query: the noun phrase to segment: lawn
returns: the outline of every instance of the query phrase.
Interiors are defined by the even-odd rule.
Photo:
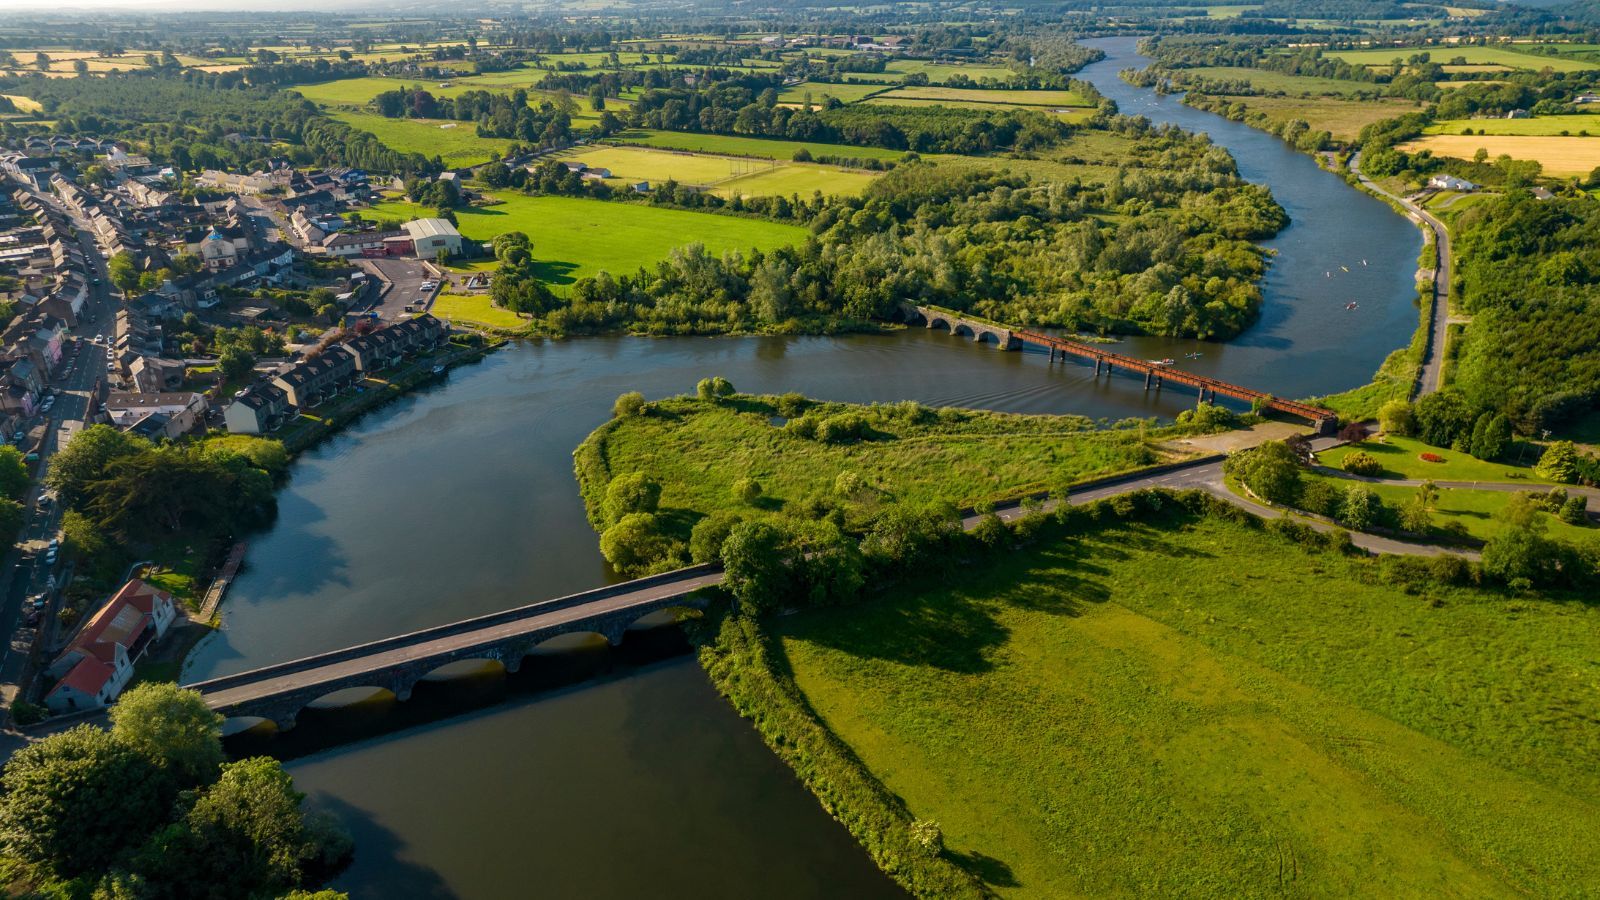
[[[814,156],[836,156],[860,159],[899,160],[906,152],[882,148],[810,142],[778,140],[762,138],[666,131],[634,130],[616,136],[620,140],[656,147],[717,154],[740,155],[789,161],[800,148],[805,148]]]
[[[1397,58],[1404,60],[1416,54],[1426,52],[1432,61],[1448,65],[1458,58],[1463,58],[1468,65],[1498,65],[1517,69],[1538,71],[1547,67],[1559,72],[1583,71],[1600,68],[1600,64],[1587,61],[1522,53],[1506,49],[1490,47],[1396,47],[1379,49],[1327,51],[1324,57],[1339,59],[1354,65],[1388,66]]]
[[[1460,119],[1440,121],[1428,126],[1426,134],[1465,135],[1470,129],[1473,134],[1483,131],[1491,135],[1551,136],[1586,135],[1600,136],[1600,113],[1586,112],[1572,115],[1542,116],[1523,119]]]
[[[459,230],[472,240],[485,241],[509,231],[522,231],[530,236],[542,277],[556,289],[602,271],[626,275],[667,257],[673,249],[697,241],[717,256],[729,250],[765,249],[802,242],[807,232],[800,227],[760,220],[626,203],[564,197],[507,194],[499,205],[457,210]],[[369,217],[407,219],[432,215],[432,211],[408,202],[390,201],[374,206]]]
[[[748,197],[777,195],[784,196],[797,195],[805,199],[819,191],[825,195],[854,196],[865,190],[881,173],[866,170],[817,165],[792,163],[722,182],[714,192],[725,197],[740,195]]]
[[[1085,107],[1090,105],[1087,99],[1075,91],[1061,90],[968,89],[931,86],[916,87],[901,87],[880,96],[884,99],[933,101],[995,105],[1059,107]]]
[[[1486,541],[1499,532],[1503,526],[1495,518],[1513,498],[1513,492],[1454,488],[1439,489],[1438,499],[1430,514],[1437,535],[1447,535],[1446,526],[1460,525],[1470,537]],[[1549,512],[1538,512],[1537,519],[1544,524],[1548,536],[1574,543],[1600,540],[1600,530],[1590,526],[1576,526],[1568,524]],[[1399,508],[1415,497],[1418,489],[1412,486],[1400,485],[1367,484],[1389,508]],[[1356,483],[1351,480],[1311,473],[1307,478],[1325,481],[1342,490]],[[1542,485],[1529,485],[1529,490],[1544,490]]]
[[[1600,136],[1580,137],[1513,135],[1433,135],[1403,144],[1399,147],[1410,152],[1426,149],[1437,155],[1471,159],[1479,148],[1486,149],[1491,160],[1505,154],[1515,159],[1539,161],[1547,175],[1588,175],[1600,161]]]
[[[731,507],[753,514],[776,511],[810,496],[838,496],[834,486],[841,473],[854,472],[864,483],[854,497],[863,516],[885,501],[925,502],[944,501],[963,506],[1138,468],[1158,461],[1157,453],[1132,430],[1093,430],[1091,420],[1072,416],[1024,416],[950,409],[936,412],[922,407],[867,407],[848,404],[822,404],[814,415],[860,414],[870,419],[874,438],[847,444],[829,444],[797,435],[772,421],[775,398],[752,397],[720,405],[681,396],[656,403],[656,414],[614,420],[593,432],[575,454],[581,490],[593,511],[612,477],[637,471],[647,472],[664,486],[659,504],[685,529],[701,516]],[[740,505],[733,496],[732,485],[741,478],[755,478],[764,488],[759,506]],[[915,419],[898,410],[915,410]]]
[[[793,679],[814,713],[916,818],[939,824],[948,856],[1007,896],[1580,896],[1600,890],[1600,861],[1588,839],[1600,825],[1600,772],[1575,762],[1600,754],[1600,727],[1593,717],[1593,661],[1600,657],[1600,608],[1575,602],[1513,601],[1487,592],[1431,587],[1412,597],[1375,576],[1372,561],[1315,554],[1259,529],[1212,518],[1175,518],[1160,524],[1108,524],[983,562],[953,566],[858,605],[775,618],[763,624],[777,636],[773,671],[718,680],[738,700],[762,678]]]
[[[385,145],[397,151],[422,153],[430,158],[438,154],[448,167],[465,167],[487,162],[493,154],[505,154],[512,141],[506,139],[478,137],[474,123],[438,120],[388,118],[375,114],[334,109],[330,114],[353,127],[372,133]]]
[[[529,324],[527,320],[508,310],[494,306],[487,294],[459,294],[446,292],[437,296],[429,312],[438,319],[476,324],[498,329],[519,330],[526,329]]]
[[[1421,108],[1416,102],[1396,99],[1364,100],[1345,100],[1332,97],[1300,98],[1256,96],[1223,96],[1219,99],[1243,104],[1251,110],[1263,113],[1274,123],[1298,119],[1307,122],[1313,130],[1327,130],[1337,140],[1354,140],[1364,126],[1384,120]]]
[[[1482,461],[1463,452],[1433,447],[1413,438],[1387,434],[1380,440],[1374,439],[1321,452],[1317,457],[1321,463],[1333,468],[1340,468],[1345,457],[1359,450],[1377,458],[1385,469],[1380,477],[1417,480],[1426,479],[1437,481],[1490,482],[1545,484],[1552,483],[1536,475],[1531,466]],[[1421,453],[1429,453],[1442,457],[1445,461],[1437,463],[1421,460]],[[1536,458],[1536,453],[1528,451],[1529,459]]]
[[[1347,95],[1365,92],[1370,93],[1380,91],[1383,86],[1358,81],[1286,74],[1254,68],[1223,66],[1213,67],[1198,67],[1180,70],[1211,81],[1241,81],[1249,83],[1258,90],[1296,95],[1305,94],[1316,95],[1320,94]]]
[[[891,89],[894,85],[876,84],[836,84],[816,82],[804,82],[800,84],[784,88],[779,95],[779,102],[789,104],[801,104],[809,93],[812,104],[820,106],[825,97],[832,97],[846,103],[853,103],[880,92]]]

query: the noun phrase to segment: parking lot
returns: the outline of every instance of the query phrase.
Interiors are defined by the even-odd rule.
[[[404,307],[411,305],[415,311],[427,310],[439,288],[431,273],[420,260],[392,257],[354,260],[362,269],[389,283],[389,287],[366,310],[376,310],[380,318],[387,321],[398,321],[410,315]]]

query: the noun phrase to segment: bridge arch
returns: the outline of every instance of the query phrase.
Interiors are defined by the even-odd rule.
[[[975,331],[972,325],[963,321],[957,320],[950,328],[952,336],[975,336]]]
[[[417,682],[439,683],[476,677],[492,674],[504,674],[508,667],[501,659],[488,656],[462,658],[445,662],[427,671],[418,678]]]
[[[642,615],[629,622],[625,630],[629,632],[649,630],[677,626],[687,619],[698,618],[702,615],[702,610],[687,604],[664,607]]]
[[[264,734],[277,733],[280,729],[279,724],[272,719],[264,716],[232,716],[224,719],[221,729],[221,735],[224,739],[250,733],[259,733]]]
[[[935,315],[927,319],[926,326],[929,329],[934,329],[943,328],[954,332],[954,328],[949,320],[941,316]]]
[[[374,683],[370,684],[341,686],[325,692],[313,698],[301,705],[301,710],[315,709],[320,710],[332,710],[351,707],[375,702],[394,701],[399,702],[409,699],[412,684],[401,686],[388,686]]]

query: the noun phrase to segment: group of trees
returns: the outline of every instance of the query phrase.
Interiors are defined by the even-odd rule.
[[[1038,181],[1008,173],[961,171],[926,164],[906,163],[875,181],[860,197],[767,205],[808,223],[816,238],[797,246],[714,257],[695,243],[679,249],[650,269],[580,279],[566,297],[515,299],[538,274],[529,264],[502,271],[495,286],[497,300],[511,308],[542,314],[553,331],[580,332],[627,327],[664,334],[742,330],[827,330],[891,314],[907,299],[947,306],[1007,322],[1215,338],[1235,335],[1252,321],[1261,302],[1256,280],[1266,265],[1262,252],[1250,240],[1273,234],[1286,220],[1266,189],[1239,182],[1225,153],[1163,134],[1151,134],[1152,142],[1178,141],[1165,152],[1189,158],[1183,169],[1129,169],[1105,185]],[[1129,217],[1110,223],[1092,214],[1107,208],[1127,210]],[[535,178],[565,177],[543,168]]]
[[[106,425],[94,425],[78,433],[52,460],[46,479],[67,509],[62,526],[71,548],[89,557],[91,567],[117,568],[135,548],[146,547],[173,538],[206,540],[233,534],[268,522],[276,512],[275,483],[287,471],[288,459],[281,442],[245,436],[230,436],[189,443],[157,445]]]
[[[573,138],[572,119],[578,112],[577,103],[562,90],[554,99],[530,105],[528,91],[520,88],[508,94],[477,90],[467,91],[453,98],[435,97],[420,86],[384,92],[374,97],[373,104],[380,114],[392,118],[404,117],[459,120],[475,123],[479,136],[508,138],[538,146],[553,146],[565,144]],[[599,125],[589,130],[589,136],[607,136],[623,129],[625,123],[614,114],[602,115]]]
[[[225,763],[220,736],[222,718],[207,708],[199,694],[168,684],[146,684],[129,689],[112,709],[110,730],[84,724],[19,749],[0,774],[0,849],[32,874],[38,896],[86,896],[129,899],[280,897],[311,886],[331,875],[350,855],[351,841],[330,818],[302,813],[303,798],[277,760],[261,757]]]

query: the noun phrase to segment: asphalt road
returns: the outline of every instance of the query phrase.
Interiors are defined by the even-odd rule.
[[[418,304],[426,310],[438,292],[439,286],[432,274],[419,260],[392,257],[355,260],[356,265],[386,282],[388,286],[375,302],[367,309],[376,310],[383,321],[399,321],[409,317],[404,306]],[[421,285],[434,281],[434,287],[424,292]]]
[[[1434,233],[1438,259],[1433,278],[1434,298],[1430,318],[1428,345],[1418,382],[1417,393],[1424,396],[1440,389],[1445,346],[1448,335],[1449,305],[1449,286],[1451,281],[1452,259],[1449,232],[1445,225],[1428,211],[1406,199],[1384,190],[1364,175],[1359,168],[1360,152],[1351,157],[1350,168],[1362,184],[1370,190],[1399,204],[1427,226]]]

